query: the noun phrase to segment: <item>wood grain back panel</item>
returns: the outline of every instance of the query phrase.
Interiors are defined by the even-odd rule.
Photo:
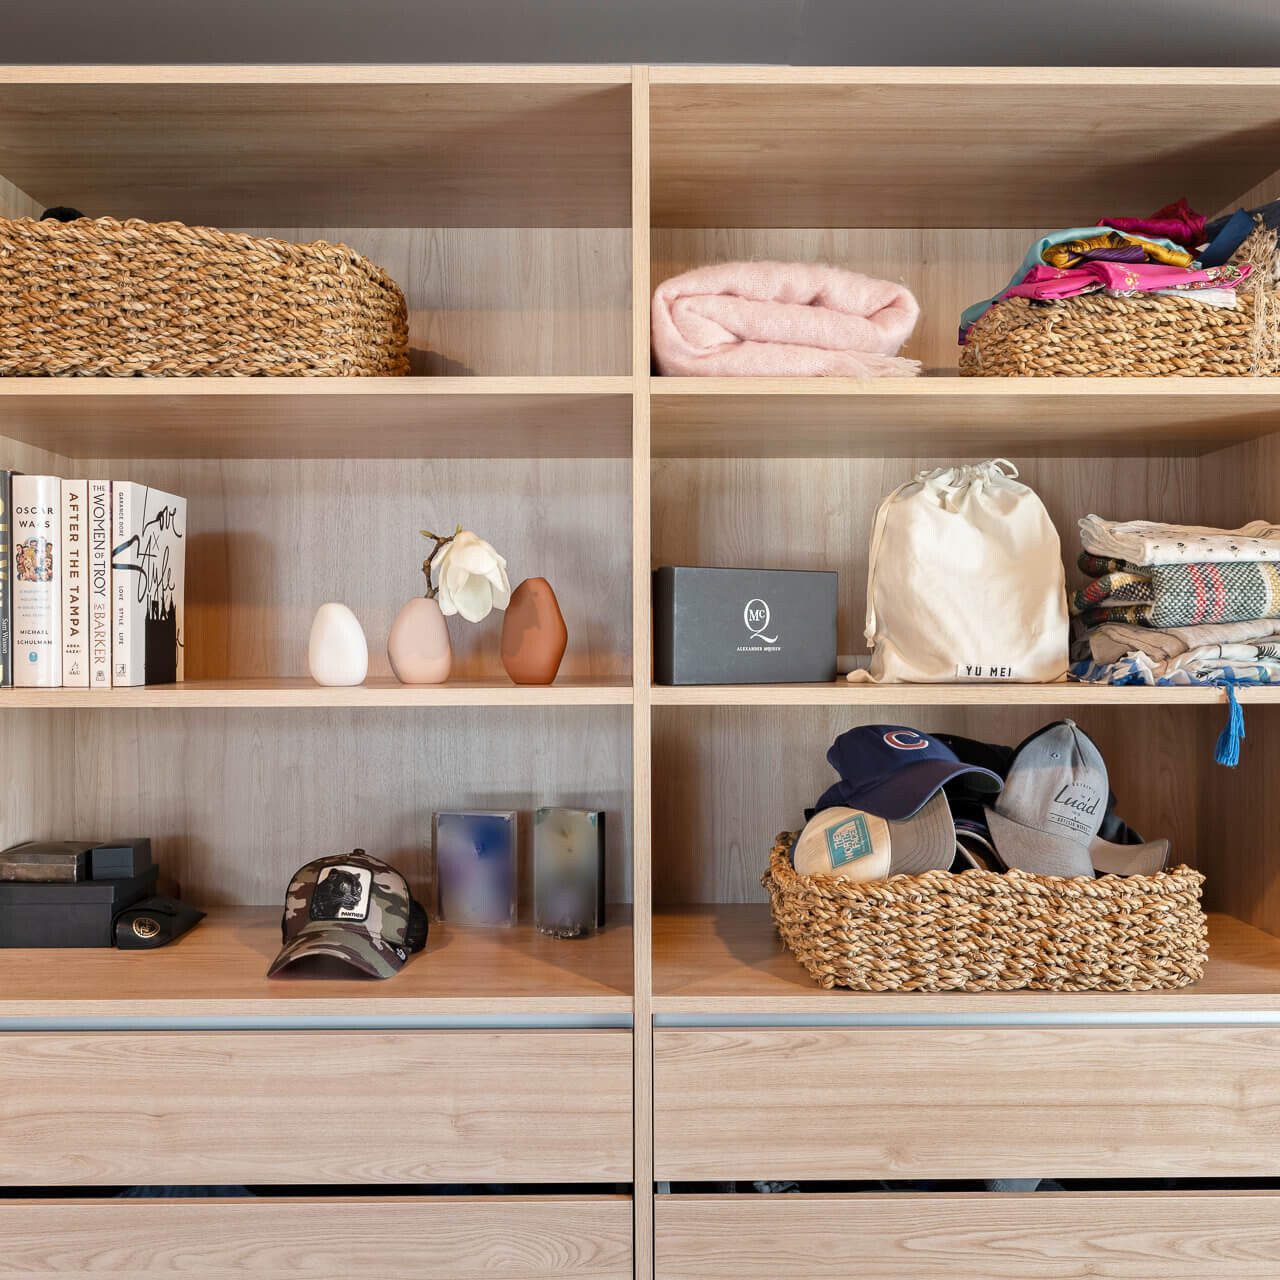
[[[658,1179],[861,1179],[1209,1177],[1271,1176],[1280,1157],[1280,1088],[1272,1064],[1280,1039],[1275,1027],[1069,1027],[1034,1028],[656,1030],[655,1035],[655,1166]]]
[[[419,533],[461,523],[492,543],[504,555],[513,587],[525,577],[544,576],[552,583],[567,623],[570,643],[559,673],[564,677],[627,676],[630,670],[630,465],[625,459],[157,461],[128,462],[117,460],[77,460],[76,475],[139,481],[188,497],[186,672],[189,679],[305,675],[308,634],[317,607],[330,599],[347,603],[361,621],[370,647],[370,676],[391,675],[385,643],[396,614],[408,598],[423,594],[422,561],[432,544]],[[500,659],[501,611],[495,611],[481,624],[450,620],[454,679],[502,678]]]
[[[96,1201],[0,1201],[0,1233],[5,1241],[5,1268],[17,1280],[90,1274],[132,1280],[162,1280],[178,1275],[198,1275],[204,1280],[332,1280],[339,1276],[373,1276],[386,1280],[631,1280],[631,1204],[625,1197],[602,1196],[597,1198],[524,1197],[478,1198],[208,1199]]]
[[[482,1183],[626,1182],[631,1176],[631,1037],[622,1031],[435,1031],[402,1033],[360,1032],[17,1033],[0,1037],[0,1067],[11,1084],[6,1103],[0,1183],[7,1185]]]
[[[630,232],[624,227],[525,226],[491,227],[311,227],[247,227],[252,233],[301,242],[320,239],[344,243],[383,267],[403,290],[408,304],[411,370],[416,375],[626,375],[629,371],[631,336]]]
[[[533,808],[546,803],[606,811],[607,883],[611,900],[629,899],[631,830],[630,719],[627,708],[601,708],[288,711],[100,711],[72,713],[75,729],[59,738],[62,761],[75,760],[74,832],[95,839],[104,831],[148,833],[162,867],[196,905],[279,905],[293,870],[313,858],[360,846],[398,867],[429,900],[433,811],[441,809],[518,809],[523,898],[531,887]],[[65,812],[60,825],[35,834],[50,837],[68,826]]]
[[[1280,1271],[1280,1207],[1274,1194],[974,1194],[934,1193],[926,1195],[663,1196],[657,1202],[658,1280],[900,1280],[1064,1280],[1068,1277],[1120,1280],[1269,1280]]]

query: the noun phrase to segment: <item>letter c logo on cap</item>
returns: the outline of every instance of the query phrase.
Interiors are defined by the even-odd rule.
[[[894,730],[885,734],[883,738],[886,744],[897,750],[915,750],[924,749],[929,746],[929,740],[922,735],[912,730]]]

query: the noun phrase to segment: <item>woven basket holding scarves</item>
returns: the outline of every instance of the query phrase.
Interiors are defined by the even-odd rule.
[[[1143,991],[1188,986],[1203,977],[1208,948],[1207,922],[1201,906],[1202,874],[1186,866],[1148,876],[1105,876],[1098,879],[1039,876],[1013,870],[1003,874],[973,869],[957,874],[945,870],[859,882],[832,875],[798,875],[790,860],[793,832],[777,836],[762,883],[769,893],[773,917],[783,941],[819,985],[866,991],[979,991],[1027,989],[1065,991]]]
[[[342,244],[299,244],[183,224],[84,218],[64,210],[73,220],[0,219],[0,376],[389,376],[409,373],[407,311],[403,293],[383,270]]]
[[[1278,257],[1277,234],[1259,225],[1232,256],[1233,263],[1251,262],[1254,270],[1238,289],[1236,309],[1217,308],[1177,296],[1149,294],[1118,298],[1095,292],[1053,302],[1041,302],[1015,296],[992,306],[974,323],[960,354],[959,371],[962,376],[1012,377],[1273,376],[1280,374],[1280,306],[1276,276]]]

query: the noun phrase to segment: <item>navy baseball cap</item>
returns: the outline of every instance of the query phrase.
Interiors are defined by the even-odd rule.
[[[1001,790],[1004,780],[991,769],[963,763],[952,749],[937,737],[903,725],[868,725],[851,729],[836,739],[826,757],[840,775],[840,780],[829,788],[818,801],[816,810],[838,805],[863,810],[890,821],[902,821],[915,815],[945,784],[963,776],[970,786],[987,790],[993,795]]]

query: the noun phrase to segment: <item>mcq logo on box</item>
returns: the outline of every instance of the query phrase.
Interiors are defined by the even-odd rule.
[[[771,616],[769,605],[763,599],[754,598],[748,601],[744,609],[744,623],[752,639],[757,639],[769,644],[776,643],[777,637],[764,634],[769,627]]]

